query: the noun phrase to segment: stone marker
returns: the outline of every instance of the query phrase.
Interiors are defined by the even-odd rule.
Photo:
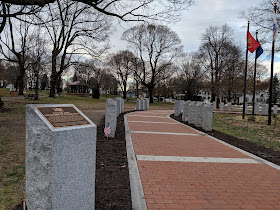
[[[260,104],[256,103],[255,104],[254,114],[258,114],[259,112],[259,105]]]
[[[229,102],[227,107],[227,111],[229,112],[233,111],[231,109],[231,105],[233,105]]]
[[[212,127],[213,115],[213,106],[208,104],[204,106],[203,111],[203,117],[202,128],[206,131],[212,131]]]
[[[190,102],[189,105],[188,119],[188,123],[190,124],[194,124],[195,120],[195,111],[196,103],[194,102]]]
[[[174,112],[174,116],[179,116],[182,112],[182,100],[177,100],[175,101]]]
[[[119,98],[121,107],[120,112],[121,114],[124,113],[124,99],[123,98]]]
[[[204,107],[203,103],[197,103],[195,107],[195,119],[194,123],[196,127],[202,127],[203,117],[203,105]]]
[[[220,111],[224,111],[224,103],[222,101],[220,104]]]
[[[146,110],[149,110],[149,99],[147,99],[145,100],[146,104]]]
[[[111,128],[111,133],[107,136],[110,138],[115,138],[115,133],[117,125],[117,102],[111,99],[107,99],[106,102],[106,109],[105,122],[105,126],[109,125]]]
[[[142,105],[143,105],[141,100],[139,99],[137,99],[136,104],[136,108],[138,111],[142,110]]]
[[[146,110],[147,109],[146,106],[146,99],[142,99],[141,102],[142,100],[142,110]]]
[[[189,102],[191,101],[186,101],[188,102],[184,102],[183,105],[182,120],[184,122],[189,121],[185,119],[188,117]]]
[[[36,209],[45,210],[54,209],[58,210],[79,209],[95,209],[95,177],[96,155],[96,125],[93,123],[73,105],[60,104],[58,105],[47,105],[35,104],[26,106],[26,202],[27,208],[31,210]]]
[[[249,103],[245,102],[245,114],[248,114],[248,104]]]
[[[277,114],[278,109],[278,105],[274,105],[273,108],[273,114]]]
[[[268,115],[268,104],[262,104],[261,114],[264,115]]]
[[[213,110],[216,111],[216,108],[217,104],[215,100],[213,103]]]

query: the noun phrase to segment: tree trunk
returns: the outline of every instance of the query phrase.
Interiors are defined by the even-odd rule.
[[[139,98],[139,84],[137,80],[136,81],[136,97]]]
[[[153,103],[153,88],[149,87],[148,90],[150,99],[150,103]]]
[[[18,83],[19,91],[18,95],[23,95],[24,93],[23,94],[24,90],[24,84],[25,70],[23,65],[18,66],[20,67],[20,73],[18,77]]]
[[[53,73],[52,73],[51,77],[50,86],[50,92],[49,97],[54,97],[56,88],[57,79],[57,75]]]

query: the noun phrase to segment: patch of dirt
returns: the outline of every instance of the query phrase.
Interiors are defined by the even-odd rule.
[[[7,108],[1,107],[0,108],[0,113],[3,113],[12,111],[12,110]]]
[[[275,151],[269,148],[255,144],[246,140],[235,137],[215,130],[209,131],[205,131],[201,128],[199,128],[191,124],[182,121],[182,117],[181,115],[177,117],[172,114],[171,117],[172,118],[180,122],[196,129],[214,137],[220,140],[230,144],[255,155],[271,162],[280,166],[280,153],[279,151]]]
[[[97,136],[96,159],[96,186],[95,193],[96,191],[95,202],[95,209],[99,210],[108,209],[122,209],[120,210],[132,209],[130,186],[129,173],[127,160],[126,145],[125,133],[124,120],[124,113],[119,116],[117,123],[116,137],[113,139],[107,139],[104,135],[104,129],[105,119],[102,120],[97,129]]]

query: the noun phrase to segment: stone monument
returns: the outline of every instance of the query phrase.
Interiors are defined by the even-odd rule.
[[[202,127],[203,117],[203,105],[204,107],[203,103],[197,103],[195,107],[195,119],[194,123],[196,127]]]
[[[189,105],[188,119],[188,123],[190,124],[194,124],[195,120],[195,111],[196,103],[194,102],[190,102]]]
[[[278,105],[274,105],[273,108],[273,114],[277,114],[278,109]]]
[[[220,104],[220,111],[224,111],[224,103],[222,101]]]
[[[202,128],[206,131],[212,131],[212,127],[213,115],[213,106],[208,104],[204,106],[203,111],[203,119]]]
[[[231,105],[230,101],[227,105],[229,105],[227,107],[227,111],[230,112],[232,111],[231,108],[232,103]]]
[[[107,136],[110,138],[115,138],[115,133],[117,125],[117,102],[111,99],[107,99],[106,102],[106,109],[105,122],[105,126],[110,126],[111,130],[111,133]]]
[[[180,100],[176,100],[175,103],[174,109],[175,108],[174,112],[174,116],[179,116],[181,114],[182,110],[182,101]]]
[[[28,210],[37,209],[44,210],[55,209],[59,210],[78,209],[94,209],[95,205],[95,176],[96,154],[96,137],[97,133],[95,124],[91,122],[88,118],[73,105],[64,104],[48,105],[35,104],[26,106],[26,203]]]
[[[142,99],[137,99],[136,104],[136,110],[141,111],[142,110],[142,106],[143,104],[141,100]]]
[[[258,114],[259,112],[259,105],[260,104],[256,103],[255,104],[254,114]]]
[[[188,102],[184,102],[183,105],[182,120],[184,122],[189,121],[187,120],[186,120],[188,116],[188,112],[189,104],[190,101],[186,101]]]

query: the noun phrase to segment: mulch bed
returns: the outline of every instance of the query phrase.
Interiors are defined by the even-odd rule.
[[[4,107],[0,107],[0,113],[9,112],[11,111],[11,109],[5,108]]]
[[[255,155],[271,162],[280,166],[280,153],[279,151],[275,151],[272,149],[262,146],[256,144],[243,139],[238,138],[221,132],[215,130],[209,131],[205,131],[201,128],[196,127],[192,124],[188,124],[187,122],[183,122],[182,120],[182,116],[181,115],[177,117],[172,114],[171,117],[172,118],[180,122],[198,130],[203,132],[216,138],[220,140],[230,144]]]
[[[116,137],[113,139],[107,139],[104,135],[104,130],[105,118],[101,121],[97,128],[97,136],[96,159],[96,186],[95,190],[96,194],[95,199],[95,209],[120,209],[124,210],[132,208],[129,173],[127,160],[126,143],[125,135],[124,116],[125,112],[119,116],[117,123]]]

